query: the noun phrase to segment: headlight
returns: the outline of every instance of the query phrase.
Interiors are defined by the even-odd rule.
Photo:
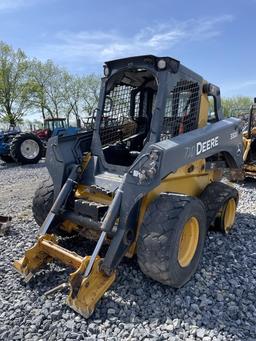
[[[110,74],[110,71],[109,66],[108,68],[105,64],[104,66],[104,74],[107,78]]]
[[[164,59],[160,59],[157,63],[157,65],[158,69],[162,70],[166,68],[166,64],[167,65],[165,60]]]

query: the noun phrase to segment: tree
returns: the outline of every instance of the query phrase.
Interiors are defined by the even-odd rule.
[[[30,87],[32,90],[32,97],[31,102],[34,108],[38,108],[41,112],[44,119],[48,116],[52,118],[56,117],[63,116],[67,110],[68,105],[66,101],[65,91],[66,87],[66,83],[69,76],[67,72],[63,69],[56,66],[53,62],[49,60],[45,63],[34,59],[31,63],[30,72]]]
[[[46,109],[52,118],[52,113],[50,109],[47,108],[46,99],[46,92],[45,90],[47,86],[50,76],[49,68],[47,68],[47,64],[45,64],[35,59],[31,61],[30,66],[30,78],[31,98],[31,102],[33,107],[40,110],[41,113],[44,120],[46,117],[46,113],[45,115]]]
[[[249,111],[249,108],[252,103],[252,98],[244,96],[235,96],[237,97],[223,98],[222,99],[222,104],[223,112],[225,117],[235,116],[241,113],[245,113]]]
[[[82,80],[82,86],[83,108],[83,112],[85,112],[86,116],[91,116],[97,106],[99,100],[100,84],[100,78],[97,76],[93,74],[90,75],[82,77],[81,82]]]
[[[15,126],[19,122],[30,107],[30,90],[28,76],[28,72],[29,64],[25,53],[19,49],[16,51],[10,46],[0,41],[0,111],[1,109],[0,118],[4,121]]]
[[[77,76],[76,76],[66,73],[65,77],[64,78],[64,85],[63,98],[66,104],[65,113],[65,117],[66,115],[68,126],[69,124],[71,114],[72,116],[73,114],[76,119],[79,119],[81,111],[82,111],[82,93],[83,83],[81,78]]]
[[[42,121],[37,119],[33,119],[33,120],[26,119],[26,121],[25,119],[22,125],[22,128],[25,128],[25,130],[29,130],[34,131],[38,129],[43,129],[44,125]]]

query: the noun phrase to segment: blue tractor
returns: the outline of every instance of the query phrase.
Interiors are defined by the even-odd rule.
[[[12,141],[16,135],[20,134],[20,130],[15,127],[11,125],[8,131],[0,131],[0,156],[1,160],[8,163],[10,162],[14,162],[14,161],[10,154],[10,145]]]
[[[48,139],[53,136],[59,135],[64,136],[76,134],[81,128],[67,126],[65,118],[49,118],[44,120],[44,128],[31,132],[20,132],[20,130],[11,127],[8,131],[0,134],[0,158],[7,163],[14,162],[22,164],[33,164],[38,162],[45,155],[47,144]]]

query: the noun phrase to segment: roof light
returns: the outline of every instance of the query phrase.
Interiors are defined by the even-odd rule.
[[[157,65],[158,69],[162,70],[165,69],[167,64],[165,60],[164,59],[160,59],[159,61],[158,59]]]
[[[104,74],[107,78],[110,74],[110,70],[108,66],[106,65],[103,66],[104,70]]]

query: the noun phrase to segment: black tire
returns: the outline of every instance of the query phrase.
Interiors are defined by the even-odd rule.
[[[9,155],[2,155],[1,157],[0,155],[1,160],[7,163],[14,163],[15,162],[13,158]]]
[[[184,195],[165,193],[161,193],[159,197],[148,206],[141,228],[137,246],[137,254],[139,266],[144,274],[161,283],[177,288],[182,287],[194,274],[201,258],[205,239],[207,231],[206,224],[206,214],[204,205],[199,199]],[[198,222],[198,241],[194,252],[189,264],[185,266],[181,266],[178,258],[181,236],[186,222],[194,216]]]
[[[42,157],[44,152],[44,148],[43,144],[39,138],[35,135],[32,133],[22,133],[17,135],[16,135],[14,139],[12,141],[10,147],[10,152],[11,156],[15,161],[16,162],[22,164],[34,164],[38,162]],[[35,142],[35,146],[37,146],[38,150],[34,156],[29,157],[22,153],[22,147],[23,143],[27,141],[31,140]]]
[[[34,196],[32,206],[33,215],[36,222],[40,227],[43,223],[45,219],[53,204],[54,198],[54,186],[51,177],[49,177],[49,178],[41,182],[41,183],[37,189]]]
[[[233,198],[237,206],[239,199],[239,195],[238,191],[234,188],[224,183],[220,182],[213,182],[208,185],[202,193],[200,198],[203,202],[206,208],[207,216],[207,226],[215,230],[220,231],[227,234],[227,230],[224,228],[223,215],[223,211],[227,205],[228,201]]]
[[[32,208],[34,218],[37,224],[41,227],[44,221],[52,207],[54,200],[54,186],[50,175],[46,180],[42,181],[36,191],[33,199]],[[48,230],[47,233],[52,233],[56,235],[64,237],[69,236],[73,234],[72,232],[67,232],[58,227],[60,226],[58,219],[55,219],[55,225]]]

